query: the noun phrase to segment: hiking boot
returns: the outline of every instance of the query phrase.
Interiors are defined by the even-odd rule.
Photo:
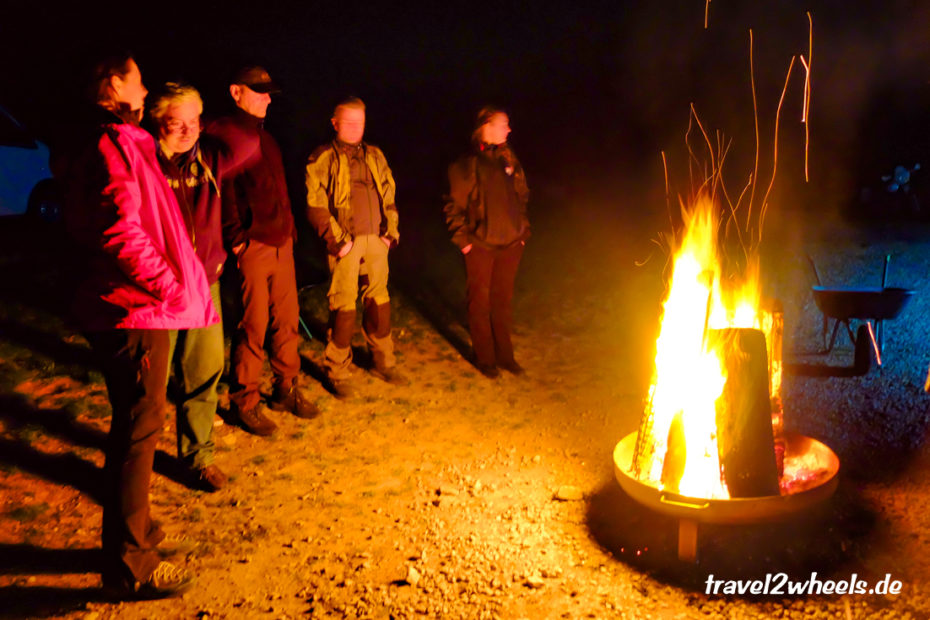
[[[476,364],[476,368],[481,374],[490,379],[495,379],[499,377],[500,373],[495,365]]]
[[[519,376],[525,374],[525,369],[515,361],[513,360],[506,363],[499,363],[498,366],[502,369],[507,371],[514,375]]]
[[[190,572],[163,560],[157,566],[155,570],[147,580],[136,584],[134,596],[140,599],[153,599],[177,596],[188,590],[193,585],[194,577]]]
[[[228,481],[228,476],[217,466],[212,464],[201,468],[195,468],[191,470],[196,486],[200,489],[210,492],[218,491],[226,485]]]
[[[370,372],[375,377],[390,384],[400,386],[409,386],[410,384],[409,380],[395,367],[379,367],[375,366]]]
[[[315,404],[305,398],[302,392],[298,388],[296,382],[289,388],[275,388],[273,397],[270,406],[273,410],[280,411],[287,411],[302,419],[312,419],[320,416],[320,410]]]
[[[349,379],[331,379],[329,382],[332,393],[337,399],[342,400],[348,399],[353,397],[356,395],[356,391],[352,381]]]
[[[248,409],[239,411],[238,416],[239,421],[245,430],[259,436],[270,436],[276,431],[277,425],[262,412],[263,405],[257,402],[254,406]]]
[[[160,557],[164,559],[185,555],[193,551],[196,545],[191,539],[185,536],[177,535],[166,535],[164,539],[159,543],[155,550]]]
[[[193,585],[194,577],[190,572],[165,561],[161,561],[148,579],[142,582],[126,582],[119,579],[111,581],[104,577],[103,589],[107,597],[116,600],[147,600],[167,598],[181,595]]]

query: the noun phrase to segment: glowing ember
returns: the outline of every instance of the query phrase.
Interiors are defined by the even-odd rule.
[[[718,403],[727,380],[719,346],[711,346],[708,336],[710,330],[730,328],[755,328],[765,331],[771,352],[772,337],[781,329],[780,318],[761,311],[758,262],[753,256],[738,274],[728,273],[718,252],[716,206],[704,197],[690,210],[684,213],[685,226],[679,247],[674,249],[674,261],[668,295],[664,303],[660,333],[656,343],[655,372],[632,466],[634,475],[640,480],[658,488],[691,497],[725,499],[730,497],[721,469],[717,424]],[[769,354],[770,394],[777,397],[781,380],[780,360]]]

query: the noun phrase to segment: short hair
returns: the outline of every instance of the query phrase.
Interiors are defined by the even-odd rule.
[[[88,92],[90,98],[96,103],[102,103],[112,99],[109,91],[111,77],[116,76],[123,78],[130,72],[130,62],[134,61],[132,53],[123,51],[105,57],[94,66]]]
[[[333,118],[337,117],[341,109],[345,108],[354,109],[359,109],[363,111],[366,109],[365,103],[359,98],[351,95],[336,105],[333,112]]]
[[[199,114],[203,113],[203,104],[201,96],[198,90],[194,87],[188,84],[177,82],[167,82],[159,91],[149,110],[149,115],[151,119],[156,125],[160,125],[162,119],[170,106],[192,101],[197,104]]]
[[[476,142],[480,141],[482,127],[489,122],[490,122],[493,117],[499,114],[508,114],[504,108],[494,105],[486,105],[480,109],[476,117],[474,128],[472,134],[472,140]]]

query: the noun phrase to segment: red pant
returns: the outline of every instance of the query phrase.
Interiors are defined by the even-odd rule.
[[[106,445],[105,474],[106,486],[103,521],[104,581],[115,586],[147,580],[159,562],[155,547],[165,536],[150,516],[149,493],[155,447],[164,421],[168,368],[169,330],[113,330],[86,334],[105,377],[112,412],[111,426]]]
[[[479,365],[492,366],[497,363],[506,364],[514,361],[511,337],[513,288],[516,274],[524,248],[522,243],[503,249],[489,249],[475,245],[465,257],[467,276],[467,304],[469,325],[476,361]]]
[[[278,248],[252,240],[238,257],[240,289],[243,308],[234,343],[233,362],[235,383],[230,392],[231,401],[242,411],[253,407],[260,401],[259,384],[264,358],[264,344],[267,330],[271,330],[271,348],[270,363],[277,385],[288,387],[296,380],[300,369],[298,321],[299,309],[293,253],[293,240]]]

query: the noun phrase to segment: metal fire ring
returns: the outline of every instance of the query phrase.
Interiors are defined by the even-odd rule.
[[[692,498],[662,491],[636,479],[629,473],[637,432],[626,436],[615,448],[614,461],[616,478],[624,491],[640,504],[673,517],[689,519],[705,523],[744,524],[778,520],[791,514],[807,509],[829,498],[836,489],[840,461],[830,448],[821,442],[806,436],[795,434],[786,434],[785,459],[803,455],[814,456],[827,472],[812,485],[806,488],[800,487],[786,495],[766,496],[750,498],[718,499]]]

